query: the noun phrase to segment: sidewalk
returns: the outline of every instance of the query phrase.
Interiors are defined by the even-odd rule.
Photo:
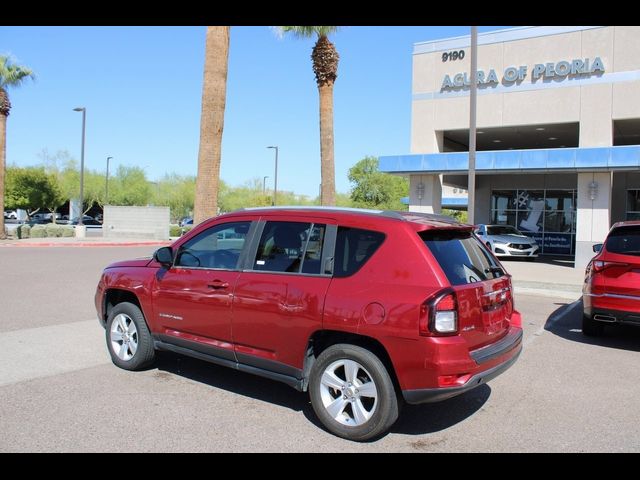
[[[138,238],[104,238],[100,236],[95,237],[75,238],[76,237],[60,238],[42,238],[14,239],[0,240],[0,247],[109,247],[142,246],[165,246],[170,244],[174,239],[165,241],[157,240],[146,240]]]
[[[572,261],[558,258],[539,257],[534,263],[520,260],[503,260],[502,264],[512,276],[512,281],[516,293],[557,297],[569,300],[576,300],[580,298],[584,276],[584,269],[574,269]]]

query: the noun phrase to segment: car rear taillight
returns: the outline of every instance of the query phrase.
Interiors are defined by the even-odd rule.
[[[596,260],[592,262],[592,268],[595,273],[601,272],[608,268],[613,267],[625,267],[629,265],[626,263],[608,261]]]
[[[451,289],[446,289],[429,298],[421,305],[419,323],[419,332],[422,336],[445,335],[457,334],[458,328],[458,322],[457,303],[455,294]]]

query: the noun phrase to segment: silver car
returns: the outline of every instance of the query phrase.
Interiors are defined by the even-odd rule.
[[[516,257],[525,257],[532,260],[538,256],[539,251],[539,247],[535,240],[525,235],[514,227],[509,225],[490,225],[480,224],[475,231],[476,235],[491,249],[496,256],[501,257],[505,257],[509,256]]]

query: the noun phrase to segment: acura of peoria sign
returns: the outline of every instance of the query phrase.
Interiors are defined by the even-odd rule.
[[[535,83],[538,79],[549,80],[563,80],[568,77],[584,77],[596,74],[601,76],[606,70],[600,57],[596,57],[592,60],[588,58],[566,61],[560,61],[556,63],[544,63],[535,64],[531,70],[531,83]],[[515,84],[519,85],[528,77],[529,71],[527,65],[517,67],[513,66],[506,68],[500,78],[493,68],[488,71],[478,70],[476,78],[478,87],[494,86],[501,83],[507,86]],[[465,71],[451,76],[447,74],[442,81],[441,91],[462,89],[471,85],[470,75]]]

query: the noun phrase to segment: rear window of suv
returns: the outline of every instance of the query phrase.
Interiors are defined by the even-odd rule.
[[[640,226],[633,226],[619,227],[615,229],[610,233],[606,242],[606,250],[612,253],[628,255],[640,256]]]
[[[452,285],[460,285],[493,279],[503,275],[503,272],[486,248],[470,231],[454,230],[430,230],[418,233],[440,265],[447,278]]]

